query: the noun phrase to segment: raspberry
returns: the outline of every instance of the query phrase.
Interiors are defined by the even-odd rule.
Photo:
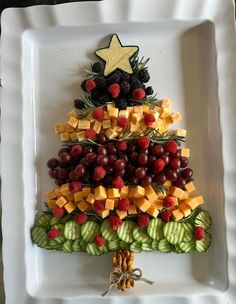
[[[104,118],[104,110],[102,108],[98,108],[94,110],[92,114],[92,117],[97,120],[100,121],[102,121]]]
[[[161,217],[164,221],[168,222],[169,220],[170,222],[171,214],[170,212],[166,210],[167,211],[165,211],[161,213]]]
[[[96,84],[94,80],[89,79],[89,80],[86,81],[85,86],[87,92],[89,92],[93,90],[96,86]]]
[[[85,131],[85,137],[89,139],[92,139],[96,137],[96,133],[93,129],[89,129]]]
[[[177,152],[177,145],[176,141],[172,140],[168,140],[165,145],[165,151],[168,152],[173,153],[173,154]]]
[[[111,85],[110,85],[108,89],[109,92],[113,98],[118,97],[118,96],[120,93],[120,85],[116,83],[115,83]]]
[[[94,175],[97,180],[99,180],[105,177],[106,173],[105,169],[101,166],[96,166],[98,167],[95,167]]]
[[[120,151],[126,151],[127,149],[127,143],[123,140],[119,141],[118,141],[116,145],[117,149]]]
[[[49,230],[47,234],[48,239],[53,239],[57,238],[60,234],[60,233],[59,229],[55,228],[53,228]]]
[[[114,180],[113,178],[112,185],[116,188],[120,189],[124,186],[124,182],[123,179],[119,176],[117,176]]]
[[[64,208],[56,208],[52,210],[52,212],[53,216],[57,218],[61,218],[64,214]]]
[[[82,187],[82,183],[78,181],[72,181],[69,186],[71,192],[75,193],[81,191]]]
[[[124,198],[120,199],[117,206],[118,210],[125,211],[127,211],[129,207],[130,204],[128,199],[127,198]]]
[[[169,208],[173,206],[175,203],[174,197],[168,196],[166,196],[163,201],[163,204],[165,208]]]
[[[150,138],[144,136],[140,136],[137,142],[138,146],[142,149],[147,149],[149,146],[150,142]]]
[[[105,208],[105,206],[103,202],[104,201],[96,200],[94,202],[94,207],[95,211],[99,212],[104,210]]]
[[[128,127],[127,126],[129,122],[128,119],[124,117],[121,117],[117,119],[117,125],[122,128]]]
[[[97,235],[94,240],[95,240],[96,245],[100,247],[101,246],[105,245],[106,241],[105,240],[102,236],[98,235]]]
[[[152,114],[146,113],[144,115],[144,123],[146,126],[150,126],[154,123],[156,119],[155,118]]]
[[[205,229],[203,227],[197,226],[199,227],[195,227],[194,234],[196,240],[201,240],[205,238]]]
[[[154,172],[156,173],[160,173],[158,172],[162,171],[165,166],[165,164],[164,160],[160,159],[158,159],[154,161]]]
[[[138,89],[134,89],[132,93],[132,95],[133,99],[138,100],[144,99],[144,98],[146,95],[145,90],[141,88],[136,88]]]
[[[146,214],[140,214],[138,217],[138,225],[140,228],[144,228],[144,227],[148,226],[148,225],[150,221],[149,216]]]
[[[78,224],[83,224],[88,220],[88,216],[84,213],[81,213],[77,214],[74,218],[74,219],[77,225]]]
[[[123,223],[121,219],[117,216],[110,216],[109,219],[109,223],[112,230],[117,230],[118,227],[122,226]]]
[[[73,156],[79,156],[82,152],[83,149],[82,146],[78,145],[73,145],[75,146],[72,146],[70,150],[70,154]]]

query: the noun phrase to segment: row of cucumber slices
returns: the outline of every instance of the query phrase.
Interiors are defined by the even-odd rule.
[[[90,219],[85,223],[81,225],[76,224],[74,220],[70,217],[66,216],[60,219],[54,217],[50,214],[44,214],[39,217],[34,226],[31,232],[33,242],[42,248],[54,250],[61,250],[65,252],[86,252],[92,255],[98,255],[120,249],[129,249],[134,252],[149,252],[153,250],[159,250],[160,252],[167,253],[172,251],[178,253],[189,253],[194,251],[201,252],[205,252],[211,244],[211,236],[208,230],[210,229],[212,221],[210,215],[207,211],[201,210],[191,222],[182,223],[180,222],[165,222],[159,218],[153,218],[150,222],[147,228],[139,228],[134,221],[130,220],[124,221],[121,227],[114,231],[110,228],[109,222],[106,218],[101,224]],[[197,225],[204,228],[206,232],[204,240],[199,241],[194,239],[194,229]],[[60,235],[54,239],[49,240],[46,232],[52,228],[56,228],[60,231]],[[94,237],[101,234],[106,241],[105,245],[99,247],[94,242]]]

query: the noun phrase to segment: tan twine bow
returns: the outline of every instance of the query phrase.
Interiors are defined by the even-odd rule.
[[[135,281],[143,281],[148,284],[153,285],[154,283],[154,282],[142,277],[142,273],[141,269],[137,268],[133,269],[132,271],[128,271],[122,272],[121,268],[119,267],[115,267],[110,275],[109,280],[110,280],[110,284],[107,290],[103,293],[100,295],[104,297],[113,287],[117,287],[122,280],[132,279]]]

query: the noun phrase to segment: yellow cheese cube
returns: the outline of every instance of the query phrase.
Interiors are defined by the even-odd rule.
[[[54,190],[55,194],[57,198],[61,196],[62,196],[62,194],[60,190],[60,187],[56,187]]]
[[[143,104],[142,107],[144,113],[149,113],[149,105]]]
[[[117,136],[119,134],[112,129],[110,128],[106,130],[108,131],[105,132],[105,134],[109,139],[115,139]]]
[[[119,189],[115,188],[108,188],[107,193],[108,198],[112,198],[110,199],[115,198],[119,198],[120,196],[120,194]]]
[[[131,188],[129,189],[128,198],[133,198],[134,192],[134,188]]]
[[[64,128],[63,124],[56,124],[53,126],[55,133],[59,134],[64,132]]]
[[[129,187],[127,186],[123,186],[120,191],[120,196],[121,198],[126,197],[128,196],[129,192]]]
[[[137,205],[140,210],[144,212],[146,212],[146,211],[151,205],[151,204],[148,200],[143,197],[144,198],[139,198],[137,201]]]
[[[161,100],[161,107],[164,108],[171,108],[171,100],[166,98],[165,98]]]
[[[62,142],[65,142],[70,140],[70,134],[66,132],[64,132],[60,134],[60,138]]]
[[[137,209],[135,205],[130,205],[128,209],[128,214],[137,214]]]
[[[113,199],[108,199],[110,198],[106,199],[105,205],[105,209],[112,210],[114,210],[115,200]]]
[[[133,196],[135,198],[141,198],[145,196],[145,189],[142,187],[138,185],[138,187],[137,185],[134,189]]]
[[[67,116],[69,120],[71,117],[75,117],[76,118],[77,117],[77,113],[73,110],[71,110],[71,111],[67,113]]]
[[[119,113],[119,117],[124,118],[129,118],[129,112],[126,110],[120,110]]]
[[[60,190],[63,195],[67,195],[71,193],[69,186],[69,183],[65,183],[67,184],[63,184],[60,189]]]
[[[187,191],[183,191],[183,193],[180,199],[183,200],[187,199],[188,197],[188,192]]]
[[[182,129],[177,129],[175,133],[176,136],[179,136],[186,137],[187,131],[188,130]]]
[[[185,185],[185,189],[186,189],[188,193],[190,193],[196,190],[195,186],[194,186],[193,182],[190,182]]]
[[[68,201],[72,201],[74,199],[74,195],[71,193],[65,196]]]
[[[181,114],[178,112],[171,114],[171,117],[172,123],[178,122],[178,121],[182,120]]]
[[[105,209],[100,212],[99,213],[99,214],[103,219],[107,217],[109,215],[110,211],[110,210]]]
[[[88,203],[93,204],[94,204],[95,199],[95,195],[91,193],[89,193],[86,199]]]
[[[184,157],[189,157],[190,155],[190,149],[188,148],[181,148],[181,156]]]
[[[50,191],[46,192],[47,201],[48,200],[57,198],[57,197],[53,189],[52,191]]]
[[[81,200],[78,204],[77,207],[83,212],[86,210],[88,210],[86,209],[90,206],[89,205],[85,200]]]
[[[66,124],[68,123],[64,124],[64,131],[68,133],[70,133],[74,131],[74,128],[68,124]]]
[[[184,199],[184,203],[185,203],[193,210],[200,205],[199,204],[194,198],[189,198],[185,200]]]
[[[133,132],[137,132],[135,131],[139,130],[139,124],[135,124],[131,123],[130,126],[130,131]]]
[[[58,207],[56,203],[56,200],[49,200],[48,203],[48,207],[52,209],[54,209]]]
[[[72,212],[76,209],[76,207],[72,202],[68,202],[65,206],[64,204],[64,207],[68,214],[69,213],[70,214]]]
[[[135,125],[136,125],[140,122],[143,117],[142,118],[142,114],[138,113],[133,113],[131,117],[131,123]]]
[[[142,105],[138,106],[134,106],[133,109],[134,113],[141,113],[139,114],[143,115],[143,109]]]
[[[56,201],[56,203],[58,207],[62,208],[67,202],[66,198],[65,198],[63,196],[59,197]]]
[[[185,217],[189,216],[191,213],[191,208],[185,203],[180,203],[178,207],[179,207],[180,211],[184,214]]]
[[[85,134],[85,133],[86,132],[82,131],[77,133],[76,134],[78,141],[82,141],[86,139]]]
[[[145,187],[145,194],[147,198],[148,198],[150,202],[155,201],[158,197],[155,191],[152,187],[152,186],[149,185]]]
[[[77,141],[77,137],[76,132],[73,132],[69,134],[71,142],[72,141]]]
[[[170,180],[166,180],[166,182],[162,185],[168,189],[171,187],[172,183]]]
[[[102,186],[101,185],[95,188],[95,200],[105,200],[107,198],[107,194],[106,189]]]
[[[125,211],[123,211],[116,209],[116,212],[120,219],[122,219],[126,217],[127,216],[127,212]]]
[[[111,128],[111,121],[109,118],[108,120],[104,120],[102,121],[102,125],[103,129],[106,129]]]
[[[176,209],[172,211],[172,216],[174,220],[174,221],[178,221],[182,219],[183,217],[183,213],[178,209]]]
[[[86,130],[90,129],[90,121],[88,120],[79,120],[78,123],[77,128],[80,129],[85,129]]]
[[[163,200],[162,199],[158,199],[156,200],[151,203],[152,205],[153,206],[157,208],[158,210],[162,210],[163,208]]]
[[[182,197],[184,191],[181,189],[177,187],[173,186],[172,186],[169,191],[169,193],[175,197],[180,198]]]
[[[87,197],[91,192],[91,188],[89,187],[83,187],[82,189],[82,193],[83,197]]]
[[[119,109],[117,108],[110,108],[109,111],[109,115],[110,117],[114,117],[117,118],[118,117]]]
[[[161,118],[165,118],[171,115],[171,109],[169,108],[162,108],[160,115]]]
[[[76,128],[76,127],[78,123],[78,119],[74,118],[76,117],[71,116],[68,121],[68,124],[74,128]]]
[[[194,198],[199,204],[199,205],[204,203],[204,201],[203,196],[195,196]]]
[[[74,194],[74,201],[77,202],[81,201],[83,197],[82,191],[80,191],[75,193]]]
[[[151,205],[146,211],[146,213],[147,213],[155,218],[158,216],[159,212],[157,208],[155,206]]]
[[[159,192],[158,195],[158,199],[164,199],[166,197],[167,193],[164,189],[163,192]]]
[[[110,112],[104,111],[104,118],[103,119],[105,120],[110,118],[109,113]]]
[[[110,109],[115,108],[115,104],[113,103],[108,103],[107,106],[107,110],[109,113]]]
[[[167,118],[163,118],[161,121],[161,124],[157,125],[159,126],[159,132],[162,134],[166,132],[169,128],[172,122],[170,118],[171,117],[165,117]]]
[[[99,134],[101,131],[102,123],[98,121],[95,121],[93,128],[93,130],[97,133],[95,134]]]
[[[119,133],[123,131],[123,129],[121,127],[117,126],[116,126],[112,129],[116,132]]]

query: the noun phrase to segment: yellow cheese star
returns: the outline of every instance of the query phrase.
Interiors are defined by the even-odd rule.
[[[133,72],[130,62],[131,57],[138,51],[138,47],[136,46],[122,46],[121,42],[116,34],[115,33],[112,37],[109,45],[108,48],[100,49],[95,51],[95,54],[103,60],[105,61],[105,65],[104,74],[106,76],[108,75],[118,68],[130,74],[134,73]]]

